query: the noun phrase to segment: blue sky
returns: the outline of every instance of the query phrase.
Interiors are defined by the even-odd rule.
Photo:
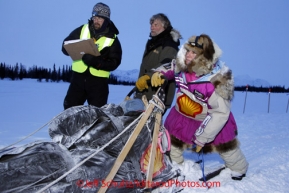
[[[120,31],[119,38],[121,42],[123,51],[123,60],[118,69],[125,70],[138,69],[140,64],[145,44],[149,35],[149,18],[154,14],[161,12],[167,14],[172,23],[173,27],[180,31],[183,37],[182,44],[191,36],[206,33],[220,46],[223,51],[222,59],[232,69],[235,76],[248,75],[253,78],[265,79],[272,85],[289,86],[289,78],[288,74],[289,65],[286,57],[289,52],[289,29],[288,25],[289,17],[289,1],[285,0],[235,0],[208,0],[204,1],[198,0],[147,0],[143,1],[127,0],[118,1],[112,0],[101,1],[111,6],[111,18]],[[71,64],[71,59],[61,53],[61,45],[64,38],[74,29],[87,22],[91,15],[92,7],[99,1],[63,0],[51,0],[47,1],[33,0],[12,0],[6,1],[2,0],[0,4],[0,26],[1,30],[0,41],[0,62],[13,65],[20,63],[30,68],[34,65],[52,68],[54,63],[58,67]]]

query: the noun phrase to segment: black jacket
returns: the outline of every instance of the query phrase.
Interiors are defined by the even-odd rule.
[[[158,35],[150,38],[147,42],[144,53],[142,61],[140,68],[139,77],[143,76],[145,73],[151,77],[154,72],[151,70],[157,68],[166,63],[168,63],[175,59],[178,51],[178,47],[180,43],[181,36],[179,32],[171,27],[169,27]],[[165,91],[166,93],[165,105],[168,109],[170,107],[174,97],[175,93],[175,81],[169,81]],[[156,93],[157,89],[158,88],[149,86],[149,88],[143,91],[142,94],[145,94],[148,100],[152,99],[152,95]]]

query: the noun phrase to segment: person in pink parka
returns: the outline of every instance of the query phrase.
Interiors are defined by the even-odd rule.
[[[165,128],[170,132],[172,145],[170,155],[173,161],[180,164],[184,161],[183,154],[184,148],[184,144],[191,144],[196,145],[195,151],[198,152],[202,149],[206,153],[214,151],[218,152],[224,161],[227,168],[231,169],[232,180],[241,180],[246,174],[248,167],[248,163],[240,148],[237,138],[237,125],[231,110],[231,104],[234,94],[234,82],[232,72],[220,59],[222,52],[216,43],[206,34],[202,34],[199,36],[192,36],[180,49],[175,60],[156,69],[151,79],[151,85],[157,87],[164,83],[163,76],[168,80],[175,79],[177,87],[176,100],[176,104],[171,109],[164,123]]]

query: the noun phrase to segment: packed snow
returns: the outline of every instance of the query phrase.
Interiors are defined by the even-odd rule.
[[[184,154],[185,158],[185,163],[179,167],[184,172],[186,184],[182,184],[182,193],[200,192],[217,193],[222,192],[226,193],[241,192],[266,192],[277,193],[289,192],[289,183],[287,179],[289,172],[289,151],[287,150],[289,145],[289,114],[288,109],[289,95],[285,93],[263,93],[245,92],[235,92],[235,96],[232,105],[232,110],[238,125],[239,133],[238,138],[241,143],[241,148],[247,159],[250,165],[246,177],[241,181],[235,181],[230,178],[230,169],[225,169],[216,177],[207,182],[210,188],[203,186],[198,179],[202,177],[201,165],[194,163],[203,157],[190,151],[186,150]],[[62,103],[69,85],[68,83],[56,83],[38,82],[35,80],[28,79],[20,81],[0,80],[0,149],[12,144],[15,146],[20,146],[38,140],[50,141],[46,124],[52,119],[63,111],[63,107]],[[110,85],[110,91],[108,103],[118,104],[122,102],[127,94],[134,87],[130,86]],[[212,171],[224,164],[218,154],[213,153],[208,155],[203,155],[205,173]],[[29,138],[17,144],[14,143],[31,134]],[[161,192],[169,192],[169,188],[161,188]],[[202,187],[197,187],[198,182]],[[162,119],[167,118],[165,114]],[[40,130],[34,134],[33,134],[36,130]]]

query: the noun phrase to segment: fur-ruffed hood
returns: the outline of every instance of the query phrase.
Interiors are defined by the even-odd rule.
[[[232,100],[234,93],[234,84],[232,71],[222,62],[219,60],[222,54],[222,51],[216,43],[211,40],[209,36],[203,34],[199,36],[193,36],[182,46],[177,54],[175,73],[184,72],[196,73],[196,76],[199,77],[203,81],[210,81],[215,87],[215,91],[223,98],[227,100]],[[193,50],[197,55],[193,61],[188,65],[185,64],[185,55],[188,50]]]
[[[171,35],[173,40],[176,42],[178,42],[180,38],[181,40],[182,37],[179,31],[173,28],[170,32]]]

